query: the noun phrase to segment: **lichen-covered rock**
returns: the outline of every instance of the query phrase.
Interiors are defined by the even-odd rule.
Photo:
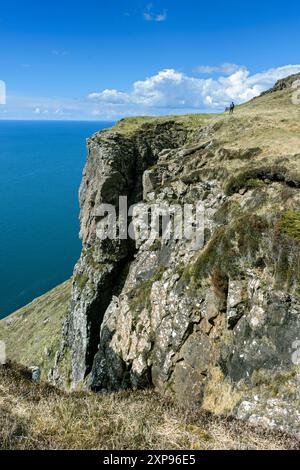
[[[299,178],[296,155],[265,156],[265,149],[253,139],[248,147],[238,148],[239,140],[225,144],[223,131],[224,123],[220,120],[192,133],[184,126],[171,120],[157,124],[146,124],[129,135],[116,132],[95,134],[88,142],[88,159],[80,191],[82,255],[74,270],[71,310],[64,327],[63,340],[51,378],[58,383],[71,382],[72,388],[82,385],[98,392],[154,386],[163,394],[173,396],[188,406],[201,406],[215,413],[229,413],[252,422],[300,434],[300,426],[296,411],[299,404],[299,362],[296,354],[300,339],[299,265],[300,261],[299,232],[300,213]],[[118,197],[128,195],[130,203],[141,205],[154,202],[175,204],[180,207],[202,201],[205,216],[203,245],[196,248],[193,239],[177,238],[172,226],[170,239],[144,240],[99,240],[96,235],[97,216],[93,210],[103,202],[118,205]]]

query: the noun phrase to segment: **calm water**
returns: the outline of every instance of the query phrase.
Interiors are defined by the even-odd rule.
[[[99,129],[110,126],[110,123],[88,122],[52,122],[0,121],[0,185],[1,189],[0,206],[1,215],[0,222],[0,318],[20,307],[68,278],[79,255],[81,246],[78,236],[79,227],[78,218],[78,190],[86,157],[86,138]]]

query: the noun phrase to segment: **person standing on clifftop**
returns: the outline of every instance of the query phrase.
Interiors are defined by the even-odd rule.
[[[235,107],[235,105],[233,101],[230,105],[229,112],[231,114],[233,114]]]

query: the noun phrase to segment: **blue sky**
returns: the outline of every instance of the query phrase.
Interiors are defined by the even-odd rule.
[[[0,4],[0,79],[6,83],[6,104],[0,106],[0,119],[85,119],[110,120],[128,115],[218,111],[232,99],[240,103],[269,87],[277,78],[299,71],[300,1],[285,2],[265,0],[246,2],[238,1],[158,0],[150,2],[139,0],[40,1],[36,0],[12,1]]]

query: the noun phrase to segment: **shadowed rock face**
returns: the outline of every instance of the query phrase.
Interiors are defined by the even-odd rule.
[[[299,267],[299,229],[300,217],[299,174],[295,169],[296,155],[275,155],[266,159],[263,150],[252,143],[248,148],[238,148],[238,135],[234,149],[217,138],[220,125],[210,124],[190,134],[187,128],[171,120],[164,123],[144,125],[127,137],[116,132],[95,134],[88,142],[88,158],[80,191],[82,254],[74,270],[71,309],[64,327],[62,345],[49,378],[59,384],[70,382],[74,388],[84,382],[85,386],[97,392],[154,386],[164,394],[174,396],[188,406],[200,406],[213,412],[233,414],[250,422],[299,433],[298,407],[299,403],[299,363],[297,349],[300,338]],[[176,240],[174,235],[167,241],[100,241],[96,236],[95,208],[102,202],[118,205],[118,195],[128,195],[130,203],[170,202],[180,205],[202,201],[205,211],[204,247],[194,252],[192,240]],[[273,418],[269,410],[276,407]]]

